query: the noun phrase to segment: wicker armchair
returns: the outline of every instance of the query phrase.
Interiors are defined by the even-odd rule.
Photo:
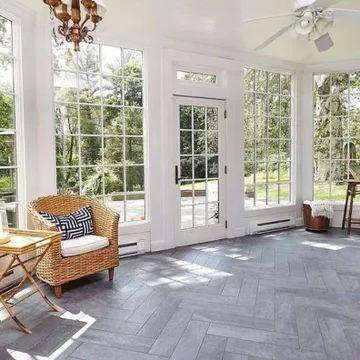
[[[109,270],[109,280],[113,280],[114,268],[119,265],[118,248],[118,231],[119,215],[110,210],[97,200],[84,196],[58,195],[39,198],[31,203],[28,208],[35,229],[48,230],[57,231],[56,226],[43,218],[39,213],[39,210],[57,215],[65,215],[73,212],[86,205],[91,205],[93,214],[94,234],[107,237],[110,244],[108,247],[80,255],[63,258],[61,254],[61,242],[59,241],[54,244],[37,267],[37,273],[39,278],[54,288],[55,296],[62,297],[62,285],[71,281],[105,270]]]

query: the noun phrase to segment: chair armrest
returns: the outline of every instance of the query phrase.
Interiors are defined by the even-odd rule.
[[[116,213],[99,202],[94,200],[91,204],[93,214],[94,232],[96,235],[103,236],[108,238],[111,246],[118,247],[118,229],[120,216]]]

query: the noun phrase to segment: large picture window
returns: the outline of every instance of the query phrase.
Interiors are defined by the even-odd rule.
[[[143,57],[141,51],[92,44],[81,48],[81,52],[76,53],[71,50],[71,46],[53,46],[54,81],[57,169],[57,185],[59,193],[83,194],[97,197],[120,214],[122,222],[140,221],[145,219],[144,149],[143,110]]]
[[[16,71],[14,64],[14,41],[13,22],[0,15],[0,200],[6,202],[6,207],[8,215],[9,225],[14,227],[18,226],[18,175],[17,152],[17,139],[16,102],[18,98],[17,90],[15,85]]]
[[[245,69],[244,73],[245,99],[245,122],[244,126],[245,132],[245,208],[273,206],[291,203],[291,185],[292,181],[291,170],[291,151],[292,145],[291,141],[292,117],[292,75],[259,70],[251,69]]]
[[[351,178],[360,176],[359,162],[360,156],[360,72],[345,73],[319,74],[314,76],[314,145],[313,149],[314,155],[314,199],[321,200],[344,201],[346,192],[346,181]]]

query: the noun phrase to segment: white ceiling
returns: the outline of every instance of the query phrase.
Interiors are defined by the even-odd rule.
[[[101,25],[103,31],[126,38],[127,33],[130,37],[170,39],[177,41],[206,45],[210,47],[222,48],[231,51],[250,51],[284,26],[290,23],[291,18],[270,19],[254,23],[242,23],[243,19],[293,12],[294,0],[105,0],[108,10]],[[360,31],[360,23],[340,22],[336,22],[330,32],[335,43],[334,47],[325,53],[319,54],[313,43],[306,40],[298,40],[290,34],[285,34],[267,48],[261,51],[261,54],[301,63],[313,63],[360,58],[360,42],[358,38]],[[340,8],[360,9],[360,0],[341,0],[334,7]],[[44,6],[41,0],[30,0],[34,7]],[[21,0],[29,5],[29,0]]]

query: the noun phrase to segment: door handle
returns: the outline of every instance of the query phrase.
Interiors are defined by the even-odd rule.
[[[180,180],[182,180],[185,178],[179,177],[179,168],[177,164],[175,167],[175,184],[178,185]]]

